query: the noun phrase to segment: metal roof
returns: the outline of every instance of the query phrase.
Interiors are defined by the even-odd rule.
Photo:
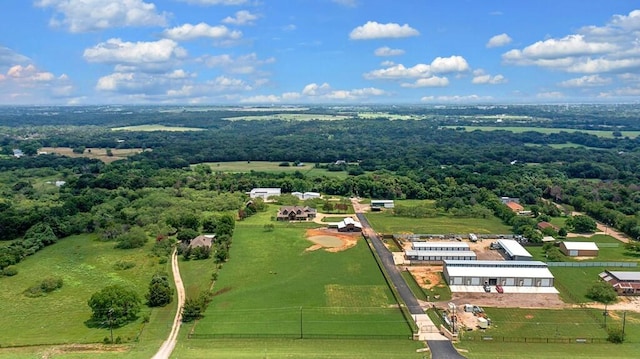
[[[464,242],[421,242],[415,241],[417,242],[412,242],[412,248],[419,250],[423,248],[469,248],[468,244]]]
[[[598,248],[595,242],[571,242],[565,241],[563,242],[562,242],[567,250],[596,250],[597,252]]]
[[[441,257],[476,257],[476,253],[472,251],[446,251],[424,250],[408,250],[404,253],[408,256],[420,256],[424,257],[428,256]]]
[[[535,268],[519,267],[515,268],[511,267],[451,267],[446,266],[444,270],[448,273],[449,277],[479,277],[486,278],[484,277],[501,278],[554,278],[552,273],[545,267],[533,267]]]
[[[606,271],[620,281],[640,281],[640,272],[634,271],[635,272],[625,271]]]
[[[521,244],[514,240],[504,239],[499,239],[498,242],[503,249],[512,257],[533,257]]]
[[[446,266],[451,267],[456,267],[461,266],[466,267],[470,266],[477,267],[489,267],[512,268],[516,268],[520,267],[525,268],[532,268],[539,267],[546,268],[547,264],[543,262],[539,261],[520,261],[488,260],[479,260],[472,262],[457,260],[445,260],[444,262]]]

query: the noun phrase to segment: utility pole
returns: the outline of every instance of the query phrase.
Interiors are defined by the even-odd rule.
[[[625,332],[626,318],[626,311],[624,311],[623,314],[622,332],[623,339],[624,337]]]
[[[303,318],[302,305],[300,308],[300,339],[303,339]]]
[[[603,314],[604,318],[604,327],[606,330],[607,326],[607,318],[608,316],[607,305],[605,302],[605,306]]]

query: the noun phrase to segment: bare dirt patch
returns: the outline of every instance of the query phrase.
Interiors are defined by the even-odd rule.
[[[411,266],[406,268],[412,275],[420,287],[427,289],[430,289],[440,285],[442,268],[441,266]]]
[[[315,243],[315,244],[307,248],[306,251],[314,251],[323,248],[329,252],[338,252],[346,250],[356,245],[358,239],[362,237],[362,233],[343,233],[333,229],[320,228],[318,229],[309,229],[306,233],[306,238]]]
[[[112,345],[90,344],[71,344],[67,345],[56,346],[49,349],[42,354],[42,358],[50,358],[59,355],[71,353],[76,354],[91,354],[108,353],[106,352],[115,353],[123,353],[128,351],[131,349],[127,346],[123,345]]]
[[[461,306],[468,304],[491,307],[514,308],[565,308],[569,306],[560,299],[559,294],[517,293],[470,293],[467,292],[463,293],[453,293],[452,300],[456,305]]]

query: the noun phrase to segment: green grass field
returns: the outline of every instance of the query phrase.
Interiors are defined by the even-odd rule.
[[[200,128],[187,127],[167,126],[159,124],[152,125],[143,125],[131,126],[112,128],[111,131],[132,131],[130,132],[139,131],[144,132],[159,131],[176,132],[199,131],[204,131],[204,129]]]
[[[88,328],[85,323],[92,313],[86,302],[93,293],[110,284],[121,284],[135,289],[144,298],[150,277],[156,272],[169,270],[167,264],[159,264],[158,258],[149,255],[150,242],[146,248],[130,250],[115,250],[112,242],[98,242],[93,236],[83,235],[66,238],[15,265],[19,272],[17,276],[0,278],[0,347],[82,343],[99,343],[110,334],[106,328]],[[140,315],[149,314],[150,322],[143,325],[142,319],[114,330],[114,338],[119,336],[128,343],[122,350],[131,354],[131,358],[148,358],[156,351],[168,334],[175,310],[175,303],[164,308],[151,310],[143,305]],[[24,290],[49,276],[62,277],[64,282],[62,288],[43,297],[29,298],[21,294]],[[21,350],[0,350],[0,357],[20,357],[24,351],[26,358],[45,348],[34,347]],[[113,264],[119,260],[135,262],[137,266],[126,270],[116,270]],[[139,335],[140,343],[134,343]]]
[[[319,177],[323,176],[332,177],[346,177],[347,173],[343,171],[327,171],[326,169],[316,168],[314,164],[304,164],[300,166],[291,165],[287,167],[283,166],[279,166],[280,162],[256,161],[236,161],[234,162],[226,162],[204,163],[202,164],[210,166],[214,172],[229,172],[234,173],[249,172],[253,171],[257,172],[278,173],[292,173],[298,171],[310,177]]]
[[[213,288],[214,298],[204,317],[195,327],[194,334],[299,334],[301,318],[304,335],[412,335],[409,327],[394,304],[393,298],[380,273],[367,246],[362,242],[343,252],[331,253],[324,250],[304,251],[313,244],[304,237],[304,229],[294,225],[277,223],[274,232],[265,232],[262,225],[272,213],[266,211],[237,224],[230,260],[220,271],[218,280]]]
[[[432,218],[411,218],[394,216],[391,211],[366,213],[366,216],[375,230],[380,233],[387,233],[391,234],[398,233],[433,234],[447,234],[451,233],[462,234],[468,233],[491,234],[506,234],[511,233],[511,227],[505,225],[496,217],[490,217],[485,219],[477,218],[460,218],[442,215]]]
[[[521,133],[529,131],[538,132],[545,134],[559,133],[564,131],[569,133],[576,132],[583,132],[605,138],[614,138],[612,131],[586,130],[563,128],[530,127],[511,127],[507,126],[503,127],[499,126],[464,126],[465,130],[469,132],[477,130],[484,131],[495,131],[502,130],[517,133]],[[621,131],[623,137],[635,138],[640,135],[640,131]],[[459,126],[442,126],[448,128],[455,128]]]
[[[253,121],[274,120],[297,121],[310,121],[314,120],[329,121],[343,120],[352,118],[352,116],[340,115],[318,114],[303,114],[281,113],[274,113],[270,114],[264,115],[242,116],[224,118],[225,120],[236,121]]]

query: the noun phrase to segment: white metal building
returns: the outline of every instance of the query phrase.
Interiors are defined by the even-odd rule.
[[[532,260],[532,256],[521,244],[514,240],[504,239],[499,239],[497,242],[504,251],[508,258],[508,259],[516,261],[525,261]]]
[[[297,197],[302,200],[317,198],[321,198],[321,194],[317,192],[303,192],[305,193],[299,192],[292,192],[291,194]]]
[[[371,208],[394,208],[394,201],[392,200],[371,200]]]
[[[599,249],[595,242],[576,242],[562,241],[559,246],[560,250],[567,256],[583,256],[594,257],[598,255]]]
[[[279,188],[253,188],[249,193],[250,198],[262,198],[266,201],[269,197],[276,196],[280,196],[281,194],[281,189]]]
[[[542,292],[557,293],[554,287],[554,279],[553,275],[549,270],[546,263],[538,261],[475,261],[445,260],[443,270],[444,276],[452,291],[476,291],[484,285],[494,286],[498,284],[502,286],[506,292],[527,292],[513,287],[542,288],[542,291],[528,291],[531,292]]]
[[[415,261],[428,262],[434,264],[439,264],[446,260],[475,261],[477,257],[475,252],[468,250],[447,250],[443,251],[433,250],[407,250],[405,253],[405,258],[410,261]]]
[[[469,243],[463,242],[431,242],[415,241],[411,243],[411,249],[418,251],[470,251]]]

